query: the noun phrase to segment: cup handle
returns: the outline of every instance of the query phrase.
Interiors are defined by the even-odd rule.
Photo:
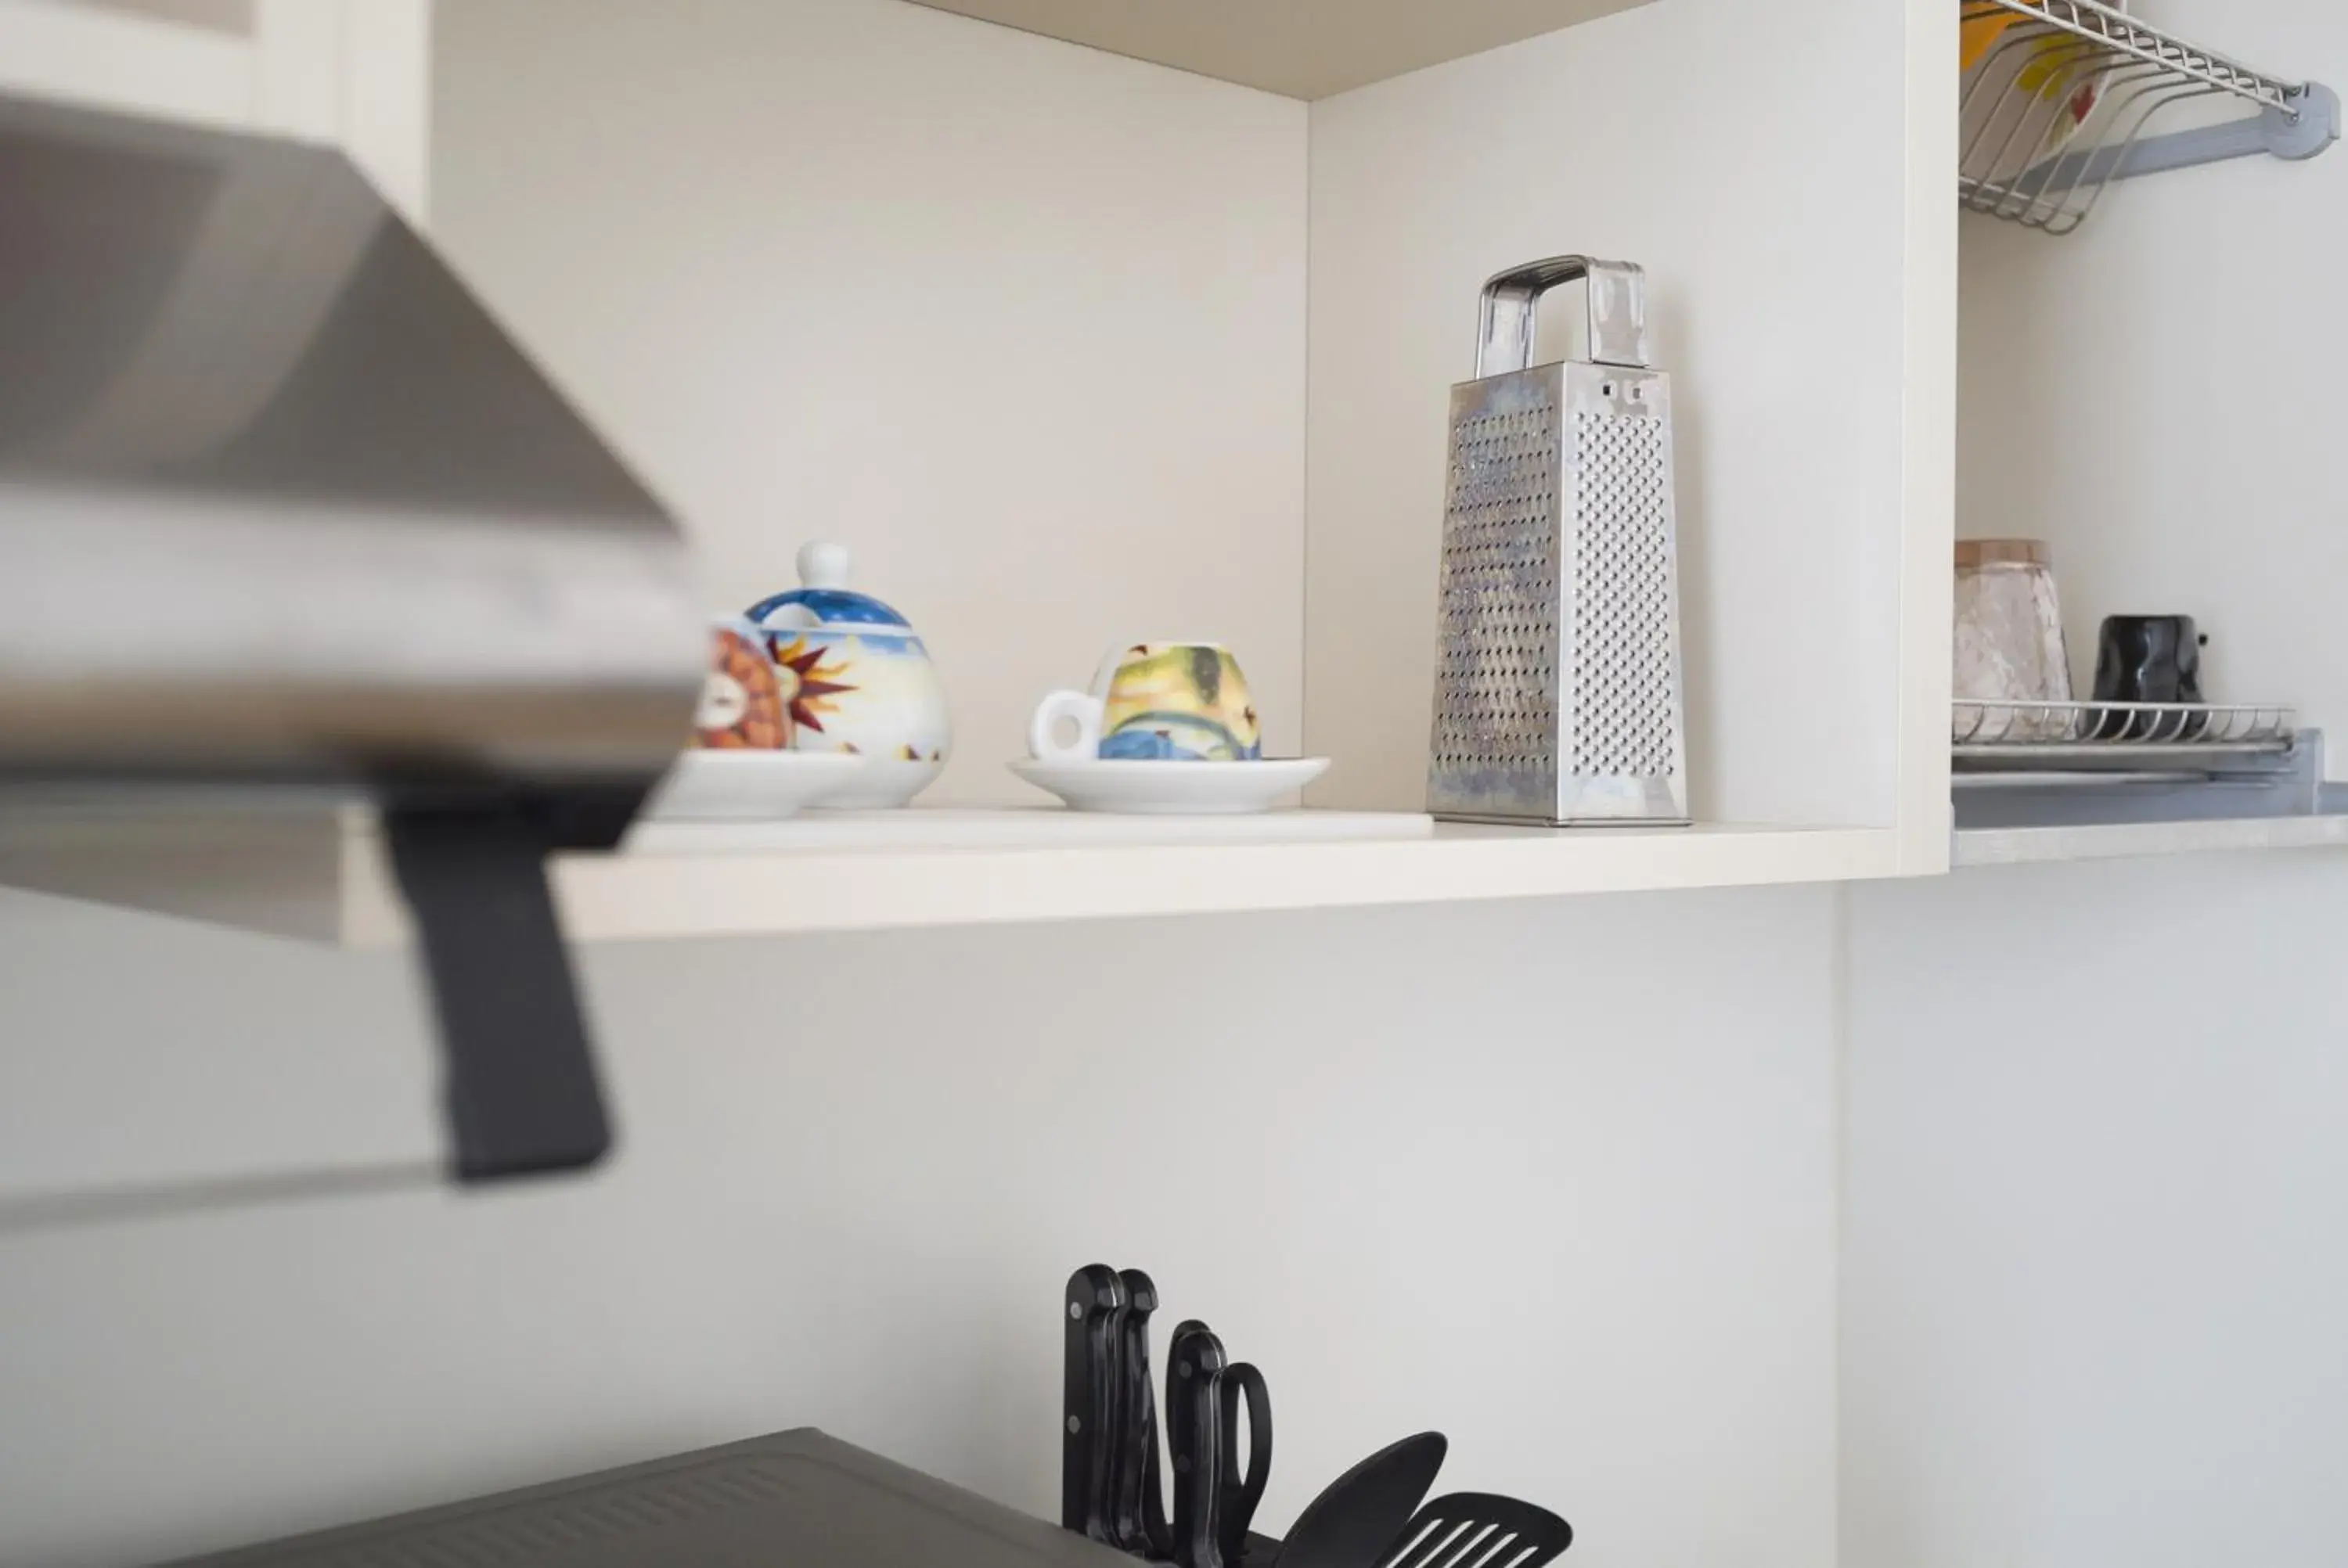
[[[1097,756],[1104,710],[1103,701],[1088,693],[1064,690],[1051,692],[1039,702],[1031,718],[1028,740],[1032,757],[1043,761],[1061,761]],[[1061,743],[1054,733],[1062,719],[1073,720],[1078,731],[1074,743]]]

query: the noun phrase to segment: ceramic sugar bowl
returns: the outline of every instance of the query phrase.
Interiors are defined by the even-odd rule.
[[[880,600],[849,588],[850,554],[843,545],[818,542],[801,547],[797,560],[801,587],[764,599],[746,613],[765,637],[778,671],[790,720],[788,745],[798,751],[853,753],[869,759],[857,784],[821,803],[831,809],[905,805],[942,773],[951,749],[951,724],[943,689],[925,647],[901,615]]]

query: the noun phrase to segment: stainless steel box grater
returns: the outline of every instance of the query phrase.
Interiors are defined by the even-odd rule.
[[[1446,514],[1440,568],[1439,640],[1427,809],[1447,819],[1560,825],[1604,823],[1685,824],[1687,814],[1669,377],[1648,367],[1641,268],[1568,255],[1529,263],[1495,276],[1482,290],[1476,379],[1452,388]],[[1587,278],[1590,359],[1530,367],[1538,300],[1551,286]]]

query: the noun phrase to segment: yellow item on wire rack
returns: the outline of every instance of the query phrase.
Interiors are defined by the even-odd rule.
[[[1989,14],[1965,16],[1961,25],[1961,73],[1971,70],[2001,36],[2022,19],[2013,13],[2001,10]]]
[[[2107,67],[2065,33],[2051,31],[2030,44],[2027,56],[2009,79],[2042,102],[2068,97],[2067,113],[2059,117],[2048,131],[2049,149],[2059,147],[2091,116],[2098,97],[2098,84]],[[1961,74],[1971,71],[2009,29],[2028,20],[2022,14],[2001,7],[1968,5],[1961,22]],[[2126,0],[2119,0],[2115,8],[2126,12]]]

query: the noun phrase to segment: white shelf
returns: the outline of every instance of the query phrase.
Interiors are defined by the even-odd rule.
[[[1433,824],[1416,815],[1303,811],[1247,819],[1095,818],[1050,809],[880,813],[767,825],[652,825],[618,854],[560,856],[553,878],[567,932],[589,942],[1525,897],[1641,889],[1837,880],[1892,875],[1897,842],[1890,829],[1732,827],[1546,830]],[[404,941],[407,922],[365,814],[328,807],[266,819],[232,802],[201,811],[17,810],[0,816],[0,884],[295,938],[369,948]]]
[[[1651,0],[1186,0],[1171,5],[1102,5],[1099,0],[917,0],[918,4],[1294,97],[1311,100],[1632,8]]]
[[[1959,830],[1952,836],[1952,866],[1960,867],[2243,850],[2298,848],[2348,845],[2348,815],[2307,815],[2256,818]]]

